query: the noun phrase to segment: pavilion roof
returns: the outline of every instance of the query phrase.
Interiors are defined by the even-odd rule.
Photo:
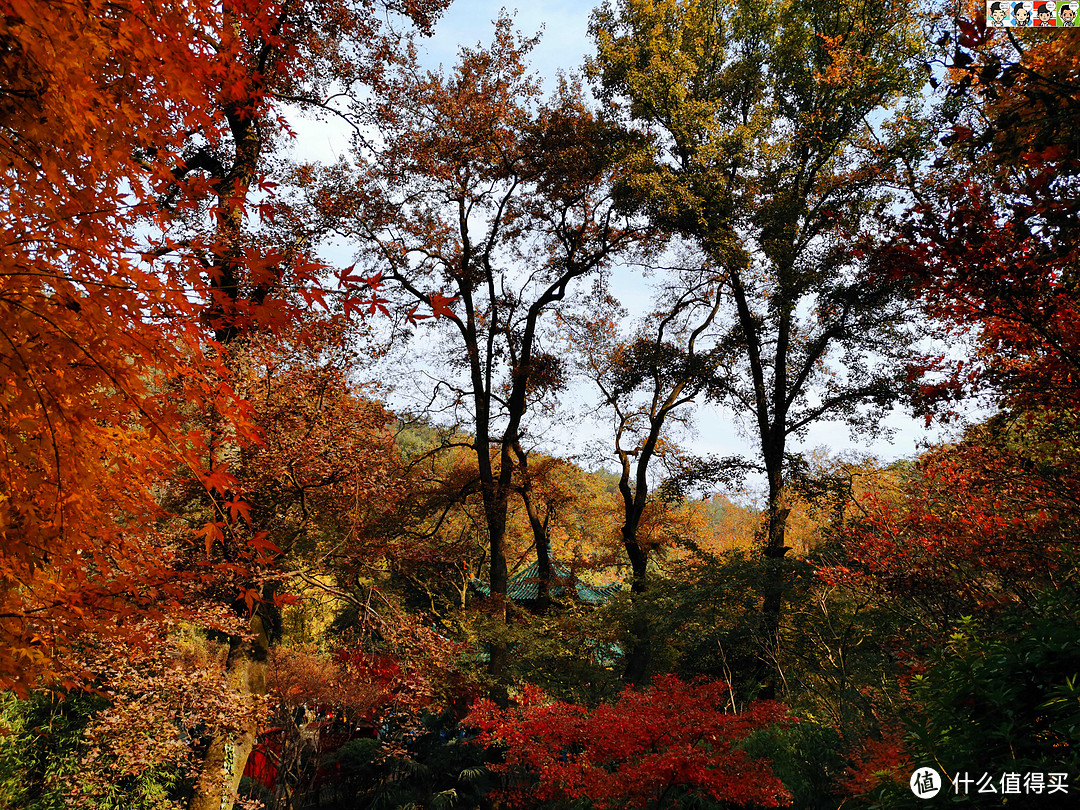
[[[585,604],[602,604],[610,599],[623,588],[619,583],[603,586],[592,585],[581,580],[564,564],[552,560],[551,567],[551,580],[549,595],[553,598],[558,598],[572,588],[572,597]],[[535,601],[539,599],[539,564],[535,562],[510,577],[507,583],[507,595],[510,600],[521,602]],[[484,596],[490,595],[490,587],[488,582],[474,577],[469,581],[473,588]]]

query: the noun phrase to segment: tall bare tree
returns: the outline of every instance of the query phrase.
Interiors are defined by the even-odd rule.
[[[516,38],[506,17],[497,22],[494,42],[489,48],[463,49],[458,65],[448,74],[415,72],[405,75],[391,98],[398,115],[379,148],[358,147],[359,174],[343,165],[330,174],[330,188],[313,201],[329,230],[354,242],[366,272],[378,271],[410,309],[409,319],[416,323],[432,314],[443,318],[419,326],[418,337],[432,351],[430,408],[453,416],[475,455],[487,527],[490,589],[499,616],[506,617],[507,562],[505,541],[508,503],[516,488],[514,473],[526,413],[544,392],[561,384],[562,361],[545,347],[544,320],[582,280],[600,273],[618,254],[636,247],[644,235],[618,208],[611,193],[623,140],[620,131],[586,108],[579,88],[565,80],[550,100],[541,103],[538,82],[526,72],[525,59],[534,42]],[[505,669],[505,648],[493,645],[492,672],[499,677]]]

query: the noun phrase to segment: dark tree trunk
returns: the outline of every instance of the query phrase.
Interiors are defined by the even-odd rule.
[[[532,495],[532,490],[527,478],[528,474],[525,460],[519,455],[521,468],[525,481],[522,486],[521,493],[533,535],[537,559],[538,587],[537,609],[542,613],[549,607],[552,576],[552,568],[550,554],[550,515],[545,515],[542,521]]]
[[[759,695],[763,699],[775,699],[781,692],[780,658],[781,654],[780,631],[783,596],[786,586],[783,558],[790,549],[785,544],[786,522],[791,510],[781,505],[783,490],[783,471],[782,466],[783,452],[782,447],[779,451],[770,453],[766,460],[770,485],[763,554],[765,567],[762,595],[761,652],[761,681],[764,685]]]
[[[531,516],[529,521],[533,522],[533,529],[536,542],[538,585],[538,608],[542,613],[549,607],[552,579],[552,567],[550,553],[549,521],[546,516],[542,523],[534,522]]]
[[[241,261],[244,251],[243,235],[248,193],[258,174],[264,146],[258,123],[249,109],[230,102],[222,106],[233,137],[233,153],[229,170],[218,164],[218,175],[213,178],[219,208],[216,232],[217,256],[208,282],[214,294],[206,309],[206,317],[221,348],[225,366],[235,373],[242,342],[237,321],[241,303],[260,304],[266,288],[258,287],[245,295],[240,284]],[[230,807],[258,733],[257,723],[250,721],[236,733],[218,733],[213,739],[204,759],[190,810],[218,810],[226,805]],[[255,638],[248,640],[232,636],[226,668],[226,678],[230,688],[242,693],[253,703],[266,695],[267,660],[271,642],[271,629],[275,622],[271,603],[277,585],[270,584],[261,595],[268,603],[256,605],[248,622]],[[233,476],[242,481],[245,463],[236,432],[220,414],[214,414],[214,462],[227,461]],[[240,542],[227,530],[224,542],[225,557],[237,551],[230,548],[230,542]],[[226,9],[230,31],[235,24],[234,14]],[[220,500],[232,498],[235,493],[224,493]],[[237,608],[247,611],[245,604]]]
[[[632,575],[631,595],[633,616],[630,627],[631,641],[625,662],[623,681],[637,688],[643,686],[648,676],[651,654],[651,625],[644,600],[647,590],[647,555],[636,540],[637,521],[631,526],[624,526],[623,533],[624,545],[631,563]]]
[[[485,486],[485,515],[489,532],[489,583],[492,614],[500,628],[507,626],[508,616],[507,586],[508,580],[508,570],[505,543],[505,534],[508,500],[505,494],[497,484]],[[493,640],[490,646],[489,673],[493,681],[491,698],[500,705],[508,703],[505,683],[509,662],[509,653],[504,636]]]

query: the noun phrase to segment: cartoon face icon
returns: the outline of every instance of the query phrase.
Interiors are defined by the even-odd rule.
[[[1036,15],[1040,25],[1050,25],[1053,17],[1053,9],[1050,3],[1047,2],[1040,5],[1037,10]]]
[[[1031,26],[1031,14],[1029,9],[1022,3],[1016,3],[1013,8],[1014,19],[1016,26]]]
[[[1077,12],[1075,7],[1071,5],[1063,5],[1059,10],[1059,16],[1065,26],[1074,26]]]
[[[1005,26],[1008,15],[1006,4],[1001,2],[993,2],[989,6],[991,25],[995,27]]]

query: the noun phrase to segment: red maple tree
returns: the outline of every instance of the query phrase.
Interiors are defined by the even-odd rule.
[[[783,705],[770,701],[757,702],[741,713],[728,712],[729,686],[717,680],[686,684],[674,675],[660,676],[644,691],[623,690],[616,703],[592,709],[549,699],[529,686],[520,705],[501,710],[489,701],[478,702],[465,722],[480,729],[479,742],[504,746],[506,759],[501,768],[511,779],[502,795],[510,805],[525,807],[536,801],[588,799],[595,808],[657,808],[672,806],[676,796],[689,790],[733,805],[782,806],[789,804],[792,796],[772,773],[768,762],[748,756],[737,745],[755,730],[789,720]]]
[[[911,172],[914,203],[895,240],[875,256],[879,271],[914,280],[927,312],[944,324],[948,334],[976,337],[976,352],[966,358],[926,357],[910,371],[913,379],[930,370],[919,404],[928,414],[943,402],[974,391],[993,391],[1006,406],[1075,408],[1080,400],[1080,308],[1077,295],[1077,269],[1080,263],[1075,186],[1080,170],[1080,141],[1076,137],[1080,108],[1080,85],[1076,78],[1080,55],[1075,38],[1035,31],[1008,32],[987,27],[979,20],[957,19],[955,28],[938,43],[949,48],[948,102],[945,111],[952,119],[931,172]]]
[[[928,451],[909,474],[899,494],[872,493],[861,501],[862,515],[838,533],[845,555],[843,563],[819,569],[826,580],[901,599],[890,603],[895,609],[915,609],[914,624],[944,633],[958,617],[1028,602],[1041,590],[1062,579],[1071,568],[1072,544],[1080,518],[1080,483],[1076,475],[1075,431],[1062,420],[1041,413],[1002,419],[970,431],[966,441]]]
[[[397,41],[368,3],[162,2],[150,6],[134,0],[59,4],[0,1],[0,172],[0,415],[0,687],[27,690],[58,675],[52,661],[81,631],[107,631],[125,615],[169,608],[189,597],[193,580],[174,575],[180,541],[158,530],[160,485],[180,465],[196,473],[216,514],[201,531],[210,551],[229,525],[245,520],[236,471],[220,459],[221,436],[255,439],[250,412],[234,389],[226,344],[247,328],[274,330],[320,298],[319,265],[309,260],[297,241],[274,231],[266,157],[286,127],[278,112],[284,102],[321,106],[336,80],[377,83]],[[410,3],[401,10],[422,29],[429,28],[442,3]],[[188,403],[208,403],[220,418],[206,431],[187,420]]]
[[[0,687],[24,691],[55,673],[51,660],[78,632],[110,622],[150,601],[180,599],[178,583],[168,581],[166,543],[149,529],[157,513],[152,489],[190,446],[177,398],[165,395],[163,383],[175,377],[194,379],[205,374],[185,268],[179,262],[155,268],[143,261],[135,227],[158,216],[157,191],[180,154],[187,131],[198,130],[212,143],[221,133],[208,116],[209,64],[200,38],[216,19],[213,4],[165,2],[148,16],[140,3],[39,4],[5,0],[0,6],[0,80],[5,88],[0,105],[0,169],[4,189],[0,206],[0,459]]]

